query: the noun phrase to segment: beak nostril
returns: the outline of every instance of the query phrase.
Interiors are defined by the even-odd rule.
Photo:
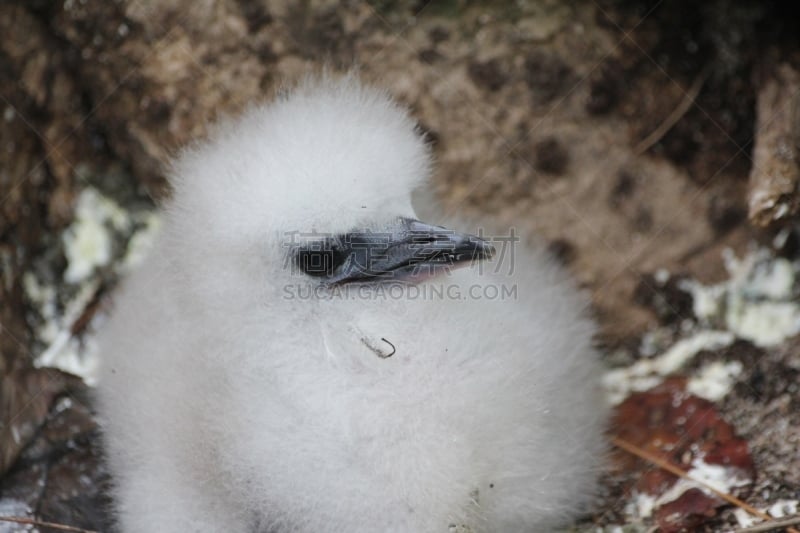
[[[439,235],[433,235],[420,232],[413,232],[411,235],[411,242],[414,244],[433,244],[444,241],[443,237]]]

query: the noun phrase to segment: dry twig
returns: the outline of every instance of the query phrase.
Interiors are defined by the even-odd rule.
[[[800,524],[800,516],[795,516],[790,518],[779,520],[774,520],[768,523],[763,523],[748,527],[735,530],[735,533],[764,533],[784,528],[788,528],[791,526]]]
[[[45,527],[62,531],[77,533],[99,533],[95,531],[51,522],[37,520],[32,518],[5,516],[0,516],[0,522],[8,522],[26,525],[32,525],[38,527]]]
[[[691,108],[710,72],[710,68],[706,67],[698,75],[693,82],[689,89],[685,92],[684,97],[680,103],[658,127],[646,137],[638,143],[634,150],[635,155],[641,155],[662,139],[666,134],[686,113]]]

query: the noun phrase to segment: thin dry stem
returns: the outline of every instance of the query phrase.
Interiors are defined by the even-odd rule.
[[[670,114],[657,128],[641,141],[637,145],[634,149],[635,155],[641,155],[662,139],[666,134],[686,113],[694,102],[710,72],[710,68],[706,67],[695,79],[680,103]]]
[[[50,522],[38,520],[32,518],[7,516],[0,516],[0,521],[29,525],[40,527],[45,527],[62,531],[77,533],[98,533],[97,531],[89,530],[72,526]]]
[[[794,516],[790,518],[779,520],[775,520],[768,523],[763,523],[748,527],[738,529],[733,533],[764,533],[800,524],[800,516]]]

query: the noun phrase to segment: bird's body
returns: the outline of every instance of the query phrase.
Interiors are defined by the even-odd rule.
[[[384,95],[350,80],[324,80],[306,85],[273,105],[256,109],[183,156],[174,169],[175,196],[166,209],[164,229],[148,261],[123,287],[103,340],[104,365],[99,392],[122,532],[438,532],[461,526],[473,532],[547,531],[587,502],[600,450],[604,411],[597,389],[597,361],[591,345],[593,325],[583,314],[585,302],[562,273],[542,255],[516,245],[512,265],[481,262],[439,276],[410,278],[398,261],[379,260],[380,272],[403,272],[402,282],[356,279],[366,271],[338,261],[348,234],[374,247],[380,239],[414,248],[406,233],[441,236],[441,228],[417,224],[409,195],[427,177],[428,155],[410,120]],[[321,256],[332,267],[315,272],[298,260],[315,248],[307,243],[335,243],[339,255]],[[486,252],[485,245],[459,235],[445,239],[450,245]]]

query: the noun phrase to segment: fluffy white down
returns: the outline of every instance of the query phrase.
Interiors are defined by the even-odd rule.
[[[286,231],[341,231],[357,227],[379,227],[399,216],[415,217],[409,194],[428,178],[429,154],[412,121],[384,93],[360,86],[354,79],[308,81],[288,96],[221,127],[210,141],[187,150],[173,168],[174,199],[165,208],[165,226],[147,262],[126,281],[116,296],[114,314],[101,335],[103,364],[98,392],[121,532],[237,532],[446,533],[452,524],[475,532],[547,531],[581,509],[590,497],[600,456],[605,410],[598,388],[599,370],[591,340],[595,326],[583,315],[587,302],[546,255],[516,247],[514,275],[472,266],[424,283],[455,287],[465,296],[473,286],[517,285],[517,299],[380,298],[368,292],[357,298],[292,298],[288,289],[309,282],[286,268]],[[392,358],[380,359],[361,342],[363,337],[389,339],[397,348]]]

